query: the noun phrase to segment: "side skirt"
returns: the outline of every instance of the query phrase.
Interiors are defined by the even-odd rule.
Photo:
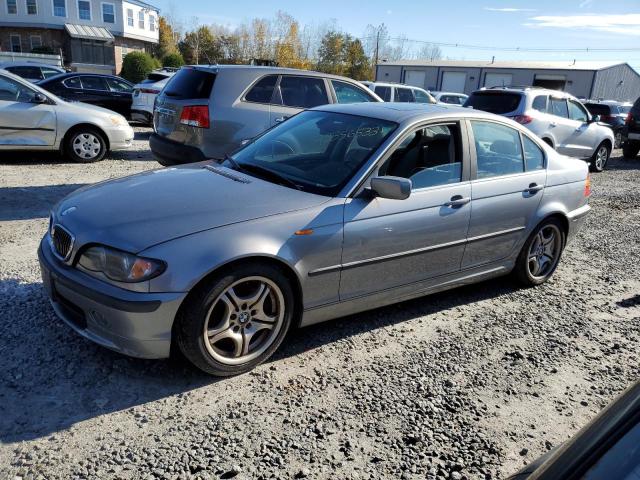
[[[513,261],[506,261],[499,264],[487,265],[430,279],[416,283],[401,286],[346,300],[336,303],[321,306],[310,309],[304,311],[300,324],[301,328],[329,320],[369,310],[438,292],[451,289],[508,274],[512,270],[514,265]]]

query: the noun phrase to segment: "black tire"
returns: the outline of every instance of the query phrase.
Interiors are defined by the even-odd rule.
[[[523,285],[527,287],[536,286],[546,282],[554,273],[560,260],[566,241],[566,234],[564,226],[560,220],[552,217],[541,222],[533,231],[525,243],[516,261],[513,273],[517,280]],[[529,258],[531,249],[540,232],[549,228],[554,229],[558,236],[558,242],[556,255],[552,263],[547,270],[536,276],[531,271]]]
[[[590,171],[595,172],[601,172],[605,169],[611,154],[611,147],[609,143],[605,141],[600,144],[596,149],[590,160]]]
[[[217,275],[192,294],[177,320],[175,332],[177,345],[186,358],[202,371],[215,376],[232,376],[248,372],[269,358],[278,348],[287,334],[294,317],[294,294],[288,278],[278,267],[262,263],[241,265]],[[254,358],[238,364],[232,365],[218,359],[222,356],[205,336],[205,330],[208,326],[209,318],[214,316],[218,305],[224,303],[221,298],[231,288],[246,279],[258,277],[268,280],[279,289],[284,310],[278,329],[275,333],[266,333],[265,345],[261,344],[264,351]],[[243,311],[254,313],[253,307],[244,305]],[[242,342],[245,342],[244,327],[241,327]],[[241,320],[236,316],[234,331]],[[249,337],[248,346],[257,333]],[[257,321],[249,318],[247,325]],[[223,327],[221,330],[230,332],[232,328],[227,329]],[[234,312],[240,312],[239,308]]]
[[[66,136],[64,144],[63,154],[76,163],[94,163],[102,160],[107,152],[107,143],[102,132],[94,128],[81,126],[70,131]],[[84,155],[77,151],[77,142],[82,143],[84,139],[86,145],[92,145],[88,147]]]
[[[622,129],[618,129],[617,131],[614,131],[614,148],[617,149],[621,148],[623,140],[623,136]]]
[[[632,142],[628,141],[623,144],[623,155],[625,159],[635,159],[640,151],[640,142]]]

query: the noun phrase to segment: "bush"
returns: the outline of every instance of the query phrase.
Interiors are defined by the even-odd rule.
[[[183,57],[180,53],[171,53],[164,56],[162,60],[162,67],[170,67],[179,68],[185,64]]]
[[[147,77],[148,74],[157,67],[157,60],[156,60],[148,54],[143,52],[132,52],[127,54],[124,58],[120,75],[124,78],[135,84],[140,82]]]

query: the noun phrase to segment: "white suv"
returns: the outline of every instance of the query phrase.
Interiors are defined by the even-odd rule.
[[[436,99],[427,91],[418,87],[389,83],[363,81],[365,82],[361,82],[378,95],[384,102],[399,102],[420,103],[433,104],[437,103]]]
[[[599,116],[592,116],[579,100],[566,92],[533,87],[494,87],[473,92],[464,106],[508,117],[525,126],[560,153],[569,156],[584,159],[589,163],[592,171],[600,171],[604,170],[614,144],[614,135],[612,129],[606,124],[600,122]]]
[[[167,83],[170,78],[176,73],[178,69],[165,67],[154,71],[148,74],[147,78],[134,86],[132,106],[131,107],[131,120],[150,125],[153,123],[153,108],[155,99]]]

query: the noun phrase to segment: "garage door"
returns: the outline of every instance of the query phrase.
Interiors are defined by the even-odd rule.
[[[425,88],[426,71],[410,70],[405,70],[405,84],[422,88]]]
[[[486,73],[485,78],[484,86],[487,87],[504,86],[508,86],[512,85],[512,74],[490,73]]]
[[[442,78],[441,91],[450,92],[463,93],[465,92],[466,78],[466,72],[461,72],[445,71]]]

